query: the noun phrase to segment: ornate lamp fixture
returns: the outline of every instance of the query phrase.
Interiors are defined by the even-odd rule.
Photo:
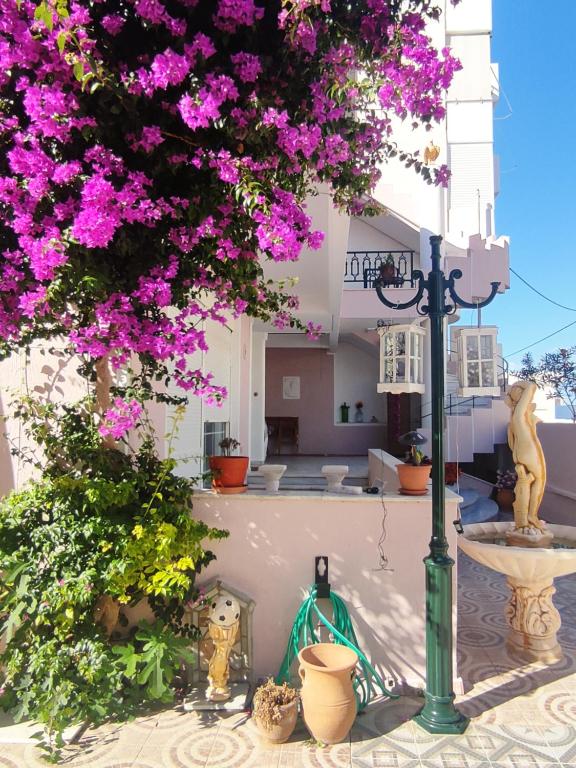
[[[416,295],[409,301],[401,304],[390,301],[384,296],[381,284],[377,278],[373,285],[381,302],[391,309],[400,310],[416,306],[418,313],[430,318],[432,405],[432,532],[429,554],[425,560],[426,574],[426,686],[424,707],[415,717],[416,722],[429,732],[455,734],[464,732],[469,722],[454,706],[452,662],[453,648],[452,603],[452,569],[454,562],[448,554],[448,544],[445,534],[445,474],[443,440],[444,366],[444,316],[454,313],[458,306],[472,309],[481,308],[490,303],[496,294],[500,283],[492,281],[490,296],[482,303],[469,303],[459,297],[454,286],[455,281],[463,276],[461,270],[452,270],[447,280],[440,266],[440,236],[432,236],[430,240],[432,267],[426,280],[420,270],[414,272],[417,288]],[[426,290],[429,303],[421,304]],[[446,302],[446,291],[452,302]]]
[[[459,327],[452,328],[452,337],[456,340],[459,360],[459,385],[458,394],[464,396],[476,395],[485,396],[498,396],[500,392],[497,377],[497,330],[496,326],[472,327]]]
[[[423,343],[425,332],[421,327],[410,324],[378,326],[377,330],[380,337],[380,374],[377,388],[378,394],[387,392],[395,394],[406,393],[424,393],[423,364]]]

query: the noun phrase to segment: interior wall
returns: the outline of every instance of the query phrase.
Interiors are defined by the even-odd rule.
[[[350,406],[349,421],[353,422],[355,413],[355,403],[359,401],[363,403],[363,412],[364,422],[371,422],[374,418],[378,422],[387,423],[386,395],[377,393],[376,383],[379,379],[379,347],[375,347],[376,354],[370,354],[352,344],[340,343],[334,356],[334,422],[341,422],[340,407],[343,402]]]
[[[334,423],[335,406],[334,395],[334,356],[325,350],[298,348],[266,348],[266,417],[297,417],[299,426],[299,453],[311,455],[363,455],[368,449],[381,447],[385,445],[386,427],[383,423],[348,424],[342,425]],[[300,399],[283,399],[283,378],[287,376],[298,376],[300,380]]]

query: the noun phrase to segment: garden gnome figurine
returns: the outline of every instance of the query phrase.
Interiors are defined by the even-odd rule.
[[[212,701],[224,701],[230,698],[231,692],[228,685],[229,673],[229,656],[238,636],[240,613],[240,607],[238,601],[229,594],[219,595],[212,603],[208,618],[208,633],[213,642],[214,651],[208,665],[208,676],[209,686],[206,692],[206,698]]]
[[[540,419],[534,415],[535,406],[533,399],[538,385],[530,381],[518,381],[509,388],[505,401],[512,411],[508,428],[508,441],[512,454],[518,479],[515,487],[514,516],[514,528],[507,537],[508,544],[519,546],[542,546],[551,541],[552,535],[546,531],[544,522],[539,519],[538,512],[543,497],[546,480],[546,470],[544,453],[536,431],[536,425]]]

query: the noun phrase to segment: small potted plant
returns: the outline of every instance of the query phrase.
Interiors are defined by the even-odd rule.
[[[245,481],[248,468],[249,457],[245,456],[233,456],[232,452],[237,450],[241,446],[238,440],[228,437],[219,442],[219,446],[221,450],[221,456],[209,456],[209,466],[212,473],[212,487],[222,493],[232,494],[244,492],[247,488]]]
[[[390,252],[386,257],[385,261],[382,263],[379,269],[379,278],[384,286],[396,283],[397,277],[396,268],[393,256]]]
[[[400,482],[400,492],[409,495],[424,495],[427,491],[427,487],[431,469],[431,462],[418,447],[428,440],[415,430],[404,435],[399,438],[399,443],[409,446],[409,452],[404,464],[400,464],[396,467]]]
[[[515,470],[508,469],[506,470],[497,470],[497,480],[495,485],[496,493],[496,500],[500,508],[508,511],[512,510],[515,496],[514,490],[517,480],[517,475]]]
[[[445,484],[450,486],[456,484],[459,478],[462,473],[462,471],[457,462],[445,462]]]
[[[289,739],[295,727],[298,713],[298,696],[297,691],[286,683],[279,685],[275,683],[273,679],[269,678],[266,683],[260,686],[255,692],[253,701],[252,718],[259,732],[264,738],[273,743],[284,743]]]

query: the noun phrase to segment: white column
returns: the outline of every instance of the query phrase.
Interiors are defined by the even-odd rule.
[[[250,400],[250,408],[251,412],[250,423],[251,427],[250,456],[252,462],[264,462],[266,458],[265,433],[265,358],[267,333],[255,332],[252,335],[252,375],[251,380],[252,388]]]

